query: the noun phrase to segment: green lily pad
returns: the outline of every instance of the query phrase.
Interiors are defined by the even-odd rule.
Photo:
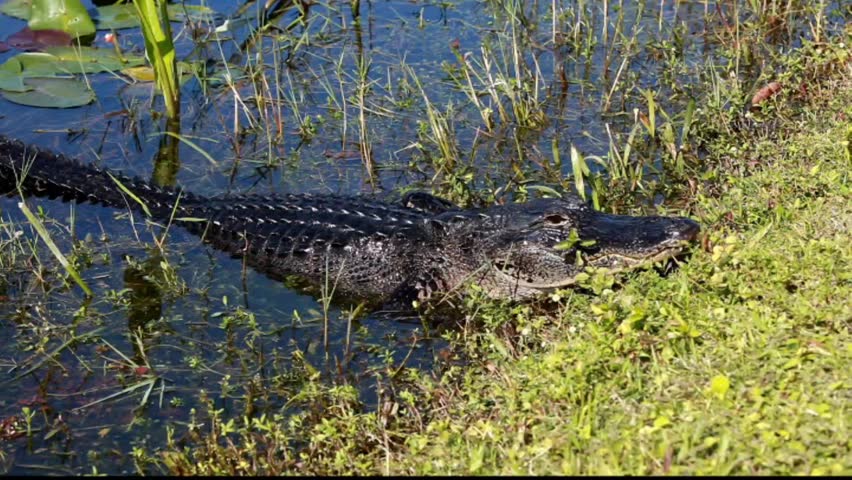
[[[22,77],[9,77],[0,72],[0,90],[10,91],[15,92],[24,92],[30,89],[24,85]]]
[[[0,3],[0,13],[17,18],[25,20],[29,20],[32,3],[32,0],[7,0],[4,2]]]
[[[0,71],[14,72],[18,75],[26,77],[37,77],[54,76],[60,74],[95,73],[110,71],[118,71],[124,68],[139,66],[145,63],[144,57],[127,55],[120,59],[112,49],[98,49],[90,47],[48,47],[45,52],[32,52],[22,53],[11,58],[0,67]],[[0,77],[4,76],[0,72]]]
[[[156,79],[154,71],[152,67],[148,66],[141,66],[139,67],[132,67],[121,70],[121,72],[134,80],[138,82],[152,82]]]
[[[79,0],[33,0],[28,25],[33,30],[42,30],[47,29],[64,31],[76,37],[90,35],[96,31],[95,26],[85,8]]]
[[[68,108],[81,106],[92,102],[95,98],[94,92],[84,83],[72,78],[27,78],[22,81],[30,90],[22,92],[2,91],[3,97],[12,102],[29,106],[48,108]]]
[[[168,4],[167,8],[170,21],[181,21],[190,20],[194,21],[209,20],[210,18],[215,12],[212,8],[204,5],[196,5]]]
[[[153,68],[149,66],[125,68],[120,72],[139,83],[146,83],[155,82],[156,76]],[[179,79],[179,85],[183,85],[192,78],[194,74],[198,69],[198,65],[180,60],[177,64],[177,68]],[[155,91],[160,92],[159,86],[154,85]]]
[[[97,14],[95,19],[98,29],[112,29],[116,30],[130,28],[139,27],[140,25],[136,10],[132,4],[115,4],[99,7],[96,10]],[[215,12],[207,6],[197,5],[188,5],[170,4],[166,6],[170,21],[181,21],[188,19],[195,21],[207,19]]]
[[[30,89],[23,84],[22,65],[13,57],[0,65],[0,90],[6,90],[18,92],[23,92]]]
[[[140,26],[136,11],[132,4],[128,3],[99,6],[94,11],[94,20],[99,30],[112,29],[116,30],[136,27]],[[168,4],[167,9],[170,21],[183,21],[187,19],[195,21],[208,19],[216,12],[209,7],[201,5],[190,5]],[[30,20],[32,0],[0,0],[0,13],[26,20]]]
[[[116,30],[130,28],[138,27],[140,24],[135,8],[130,4],[114,4],[96,8],[97,13],[94,19],[99,29],[112,29]]]
[[[56,46],[47,48],[44,51],[56,57],[62,62],[68,64],[76,64],[77,71],[71,73],[83,73],[83,69],[87,73],[99,71],[115,71],[125,68],[143,65],[146,62],[143,56],[124,54],[120,57],[116,54],[115,50],[106,48]]]

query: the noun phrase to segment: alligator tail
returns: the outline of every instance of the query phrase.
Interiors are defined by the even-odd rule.
[[[138,178],[132,178],[119,173],[83,164],[78,161],[0,135],[0,195],[17,195],[19,191],[26,196],[46,197],[52,199],[59,197],[64,201],[88,202],[121,209],[129,207],[137,211],[149,213],[156,219],[167,219],[180,192],[170,188],[162,188]],[[200,200],[199,196],[182,194],[181,204],[190,198]],[[133,194],[139,201],[132,198],[123,191],[122,187]]]

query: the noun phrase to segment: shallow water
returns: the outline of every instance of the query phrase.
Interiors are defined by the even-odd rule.
[[[299,16],[293,8],[275,22],[281,29],[246,48],[252,52],[239,57],[235,42],[192,44],[190,30],[175,22],[180,57],[206,61],[213,77],[226,71],[220,59],[231,58],[230,75],[238,78],[247,61],[264,63],[263,74],[282,108],[257,109],[252,83],[244,79],[235,82],[242,101],[220,82],[191,79],[183,86],[181,133],[209,153],[209,160],[188,144],[177,144],[177,155],[156,155],[168,138],[149,111],[150,89],[104,74],[89,76],[98,101],[85,107],[62,110],[28,108],[0,99],[0,132],[93,163],[211,195],[229,192],[299,192],[392,195],[410,187],[455,194],[459,200],[524,197],[524,185],[545,185],[562,191],[570,183],[569,145],[588,155],[606,156],[610,145],[607,128],[622,142],[635,124],[634,109],[647,107],[638,89],[653,89],[663,110],[678,113],[701,89],[703,66],[730,63],[723,41],[726,23],[735,15],[730,2],[635,2],[605,11],[596,2],[558,2],[558,31],[566,32],[582,18],[595,41],[553,45],[552,3],[527,3],[522,57],[542,83],[526,85],[541,103],[546,123],[534,129],[498,120],[490,131],[468,97],[450,80],[446,70],[462,59],[482,63],[482,44],[490,47],[496,63],[509,74],[513,68],[504,11],[494,2],[438,2],[362,1],[360,23],[353,20],[348,4],[312,5],[303,23],[286,30]],[[367,410],[377,404],[377,386],[399,365],[430,371],[445,341],[427,334],[418,319],[390,319],[369,314],[349,324],[347,312],[332,305],[325,316],[321,302],[243,267],[240,261],[202,245],[196,237],[172,228],[162,253],[154,239],[163,232],[113,209],[36,199],[28,203],[52,220],[50,232],[63,253],[76,248],[86,263],[78,267],[96,295],[87,302],[28,225],[12,197],[0,199],[3,223],[0,245],[16,252],[0,276],[0,336],[6,339],[0,359],[0,422],[23,418],[23,407],[33,412],[31,438],[8,434],[0,442],[0,471],[21,474],[64,473],[133,473],[132,447],[145,446],[150,452],[164,444],[167,424],[183,429],[193,408],[204,410],[197,396],[202,388],[225,413],[294,411],[300,405],[290,402],[316,371],[321,382],[355,385]],[[438,160],[426,121],[424,92],[433,106],[445,115],[458,143],[458,166],[450,175]],[[359,152],[357,65],[367,59],[367,134],[372,150],[373,180]],[[806,17],[787,22],[773,45],[780,51],[798,46],[809,34]],[[825,7],[827,29],[841,29],[850,6],[835,1]],[[744,84],[757,85],[761,62],[741,60]],[[22,29],[25,22],[0,15],[0,37]],[[138,31],[120,31],[124,48],[142,48]],[[222,16],[234,14],[234,1],[208,2]],[[18,248],[8,240],[18,234],[38,248]],[[299,136],[299,124],[311,118],[311,134]],[[553,164],[554,141],[561,152],[562,165]],[[647,148],[639,153],[654,160],[661,152]],[[636,40],[630,45],[617,39],[621,34]],[[233,34],[240,42],[247,34],[243,28]],[[162,279],[164,260],[171,280]],[[0,53],[0,63],[17,52]],[[95,45],[106,46],[100,31]],[[259,110],[277,113],[263,118]]]

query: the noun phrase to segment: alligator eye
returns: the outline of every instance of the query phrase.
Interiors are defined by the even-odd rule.
[[[552,226],[562,226],[567,224],[570,220],[568,217],[561,214],[549,214],[544,217],[545,222]]]

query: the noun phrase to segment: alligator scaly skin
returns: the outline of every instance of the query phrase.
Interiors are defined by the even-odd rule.
[[[110,207],[143,211],[142,206],[121,192],[118,183],[134,193],[147,207],[154,221],[166,222],[171,219],[213,246],[236,257],[245,257],[251,266],[276,279],[295,274],[316,285],[328,280],[340,294],[368,298],[385,298],[411,274],[393,262],[394,258],[416,259],[427,238],[422,230],[427,213],[418,209],[356,197],[302,194],[268,195],[238,195],[211,198],[175,189],[158,187],[143,180],[87,165],[61,155],[0,136],[0,193],[16,194],[18,184],[25,195],[99,204]]]
[[[588,265],[617,270],[678,254],[685,243],[695,239],[700,226],[687,218],[675,217],[614,215],[597,212],[573,194],[561,199],[541,199],[522,204],[498,205],[481,209],[460,209],[444,200],[424,194],[409,195],[398,205],[357,197],[301,194],[207,197],[171,188],[161,188],[147,182],[88,165],[0,136],[0,194],[61,198],[65,201],[87,202],[151,213],[152,220],[179,224],[220,250],[245,259],[250,266],[274,278],[298,276],[314,287],[328,284],[338,296],[404,305],[414,299],[431,300],[434,294],[456,292],[466,283],[478,283],[491,297],[518,299],[570,285]],[[131,191],[144,205],[122,192]]]

